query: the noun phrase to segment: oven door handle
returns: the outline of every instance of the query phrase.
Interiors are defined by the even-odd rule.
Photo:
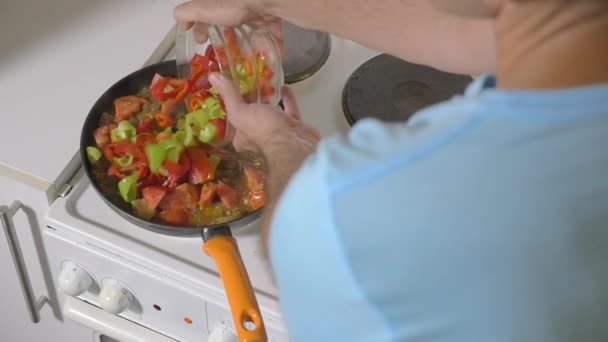
[[[14,264],[22,290],[31,322],[37,324],[40,320],[40,311],[44,305],[48,302],[48,298],[46,296],[42,296],[36,299],[27,270],[14,226],[13,217],[22,206],[22,202],[15,200],[8,209],[0,209],[0,220],[7,240]]]

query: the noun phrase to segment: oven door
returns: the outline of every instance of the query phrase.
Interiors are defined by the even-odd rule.
[[[63,311],[64,317],[68,318],[80,324],[90,328],[96,331],[96,342],[173,342],[178,341],[158,333],[128,320],[112,314],[76,298],[66,296],[63,306]]]

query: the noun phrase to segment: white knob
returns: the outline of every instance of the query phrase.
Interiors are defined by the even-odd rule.
[[[93,283],[93,279],[89,273],[76,264],[70,261],[67,261],[62,264],[62,268],[58,280],[60,290],[64,293],[71,296],[78,296],[90,288]]]
[[[106,311],[113,314],[119,314],[129,307],[133,299],[132,293],[121,283],[114,279],[103,279],[101,286],[101,290],[99,296],[99,302],[101,307]]]
[[[208,342],[238,342],[238,336],[230,330],[227,324],[223,322],[219,322],[209,336]]]

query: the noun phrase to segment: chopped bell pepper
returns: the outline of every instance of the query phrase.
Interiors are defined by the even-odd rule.
[[[203,109],[199,109],[186,115],[185,120],[185,129],[186,135],[184,139],[184,146],[190,147],[195,145],[195,140],[194,138],[199,136],[200,130],[207,124],[209,120],[209,116],[207,112]]]
[[[213,123],[209,122],[200,130],[199,135],[199,140],[204,143],[210,143],[216,138],[217,132],[217,128]]]
[[[160,129],[161,128],[165,128],[169,127],[173,124],[173,120],[171,119],[170,115],[163,112],[160,112],[155,115],[155,118]]]
[[[135,200],[137,196],[137,181],[139,176],[138,173],[135,173],[121,180],[118,184],[119,192],[121,196],[125,202],[129,203]]]
[[[94,164],[101,158],[102,154],[100,150],[95,147],[90,146],[86,148],[86,150],[87,158],[91,164],[92,165]]]
[[[132,139],[137,135],[137,131],[135,127],[130,122],[125,120],[120,122],[116,128],[111,131],[111,140],[113,143],[122,141]]]
[[[225,113],[223,109],[222,108],[220,101],[215,97],[210,97],[205,100],[203,107],[208,113],[210,119],[214,119],[223,118],[225,117]]]
[[[226,127],[226,121],[223,119],[214,119],[209,122],[215,125],[217,131],[216,136],[217,139],[224,139],[225,135]]]
[[[178,162],[184,149],[184,145],[178,141],[176,137],[173,138],[159,142],[159,143],[147,145],[145,149],[146,156],[148,160],[150,171],[153,173],[162,173],[161,170],[163,163],[167,160],[174,162]]]
[[[150,88],[151,94],[156,100],[160,101],[164,101],[171,97],[172,97],[176,94],[178,90],[169,84],[171,78],[163,78],[159,80]]]
[[[113,160],[119,167],[124,168],[128,167],[132,165],[134,160],[134,156],[131,154],[127,154],[127,155],[120,157],[115,157]]]

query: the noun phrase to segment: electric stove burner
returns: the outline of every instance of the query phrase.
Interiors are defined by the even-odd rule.
[[[285,59],[283,65],[285,79],[285,83],[289,84],[301,81],[311,76],[319,70],[325,63],[329,56],[331,48],[331,40],[329,34],[322,32],[307,30],[298,27],[290,23],[285,21],[283,27]]]
[[[342,103],[344,112],[348,121],[352,125],[359,120],[367,117],[371,117],[390,122],[405,122],[416,112],[423,108],[451,98],[458,94],[463,94],[466,87],[473,79],[469,76],[452,74],[439,71],[430,67],[409,63],[395,57],[386,54],[382,54],[371,59],[360,66],[349,78],[343,91]]]

